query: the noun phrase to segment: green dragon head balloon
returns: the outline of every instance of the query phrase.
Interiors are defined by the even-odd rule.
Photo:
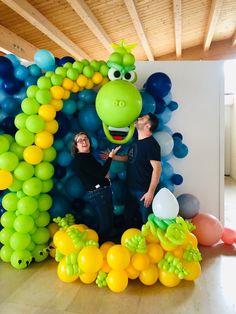
[[[142,109],[142,100],[140,92],[133,84],[137,79],[137,76],[135,71],[135,58],[130,52],[135,45],[125,46],[123,40],[119,45],[115,44],[112,45],[115,51],[111,54],[107,63],[109,68],[108,75],[110,81],[101,88],[98,93],[96,99],[96,107],[97,113],[103,123],[103,129],[108,140],[113,143],[120,144],[125,144],[131,139],[134,133],[134,123]]]

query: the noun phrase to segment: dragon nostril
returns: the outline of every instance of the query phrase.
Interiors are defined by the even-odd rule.
[[[126,104],[124,100],[120,100],[119,102],[119,106],[122,107],[124,107]]]
[[[114,105],[118,106],[119,104],[119,100],[115,100],[114,103]]]

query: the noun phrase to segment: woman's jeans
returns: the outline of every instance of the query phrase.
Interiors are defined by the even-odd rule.
[[[95,212],[96,217],[97,217],[99,229],[97,230],[100,237],[101,238],[108,238],[108,237],[112,230],[113,226],[113,208],[112,191],[110,186],[104,186],[106,187],[99,188],[92,191],[87,191],[84,197],[84,200],[90,204],[93,208]]]
[[[145,191],[141,191],[129,190],[127,193],[125,215],[126,228],[136,227],[137,228],[141,228],[143,224],[147,223],[148,215],[153,212],[152,211],[152,207],[151,206],[147,208],[144,205],[144,201],[140,201],[141,197],[147,192]]]

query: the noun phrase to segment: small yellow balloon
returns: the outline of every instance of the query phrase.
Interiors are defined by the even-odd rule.
[[[73,93],[77,93],[80,89],[80,88],[76,82],[75,83],[74,81],[73,86],[71,90]]]
[[[67,78],[64,78],[62,85],[63,88],[67,90],[71,90],[73,87],[73,83],[74,83],[71,79]]]
[[[79,278],[79,274],[73,275],[72,276],[67,274],[66,267],[66,260],[67,259],[63,258],[58,265],[57,270],[57,274],[60,280],[64,282],[71,283],[69,282],[73,282]]]
[[[39,106],[38,114],[46,121],[50,121],[54,119],[56,115],[56,111],[54,106],[52,105],[46,104]]]
[[[162,284],[167,287],[173,287],[177,286],[180,282],[181,281],[177,275],[171,272],[166,271],[162,269],[159,272],[159,279]]]
[[[8,171],[3,169],[0,169],[0,190],[4,190],[10,187],[13,181],[13,177],[11,173],[11,172]]]
[[[77,81],[76,81],[79,87],[85,87],[87,83],[88,79],[87,77],[82,74],[80,74],[77,79]]]
[[[164,252],[163,248],[158,244],[154,243],[151,243],[147,245],[147,253],[150,259],[150,262],[154,264],[155,263],[157,263],[163,258]]]
[[[56,111],[60,111],[63,107],[63,101],[60,99],[52,99],[51,104],[55,109]],[[64,95],[64,90],[63,93]]]
[[[122,270],[118,271],[119,270],[111,270],[108,275],[106,280],[108,286],[111,291],[119,293],[125,290],[128,284],[128,276],[126,272],[127,271]]]
[[[131,238],[136,235],[142,234],[141,233],[141,231],[139,229],[135,228],[130,228],[126,230],[122,235],[121,239],[121,243],[124,247],[125,245],[129,240]]]
[[[54,235],[59,229],[58,225],[54,222],[52,224],[51,222],[48,226],[48,229],[50,234],[50,238],[53,238]]]
[[[92,79],[88,79],[87,84],[85,86],[86,89],[92,89],[94,86],[94,81],[93,83]]]
[[[104,257],[105,258],[106,258],[108,250],[114,245],[114,242],[110,241],[106,241],[108,242],[104,242],[100,247],[100,250],[102,253]]]
[[[128,276],[128,278],[133,280],[134,279],[138,278],[140,273],[140,271],[136,270],[133,266],[131,262],[125,270],[127,272]]]
[[[35,145],[31,145],[24,149],[23,153],[23,157],[26,162],[33,165],[37,165],[38,164],[42,161],[43,157],[43,152],[41,148]]]
[[[100,72],[95,72],[93,76],[92,75],[92,80],[94,83],[95,84],[100,84],[102,82],[103,78],[103,77]]]
[[[65,100],[70,98],[70,91],[69,91],[65,89],[64,88],[64,93],[62,99]]]
[[[64,92],[64,88],[60,86],[52,86],[50,89],[50,90],[52,97],[53,98],[59,100],[63,98]]]
[[[196,279],[200,276],[201,272],[201,268],[200,263],[196,261],[188,262],[184,260],[182,260],[183,267],[187,270],[189,274],[187,276],[186,275],[184,279],[188,281],[192,281]]]
[[[108,250],[107,255],[107,261],[110,267],[115,270],[122,270],[128,267],[128,266],[130,262],[130,254],[127,248],[121,245],[117,245],[119,244],[113,246]]]
[[[90,284],[95,281],[97,276],[97,272],[95,273],[84,273],[79,276],[81,281],[86,284]]]
[[[151,264],[148,268],[140,272],[139,278],[141,282],[145,285],[151,285],[155,284],[158,279],[158,274],[159,276],[158,270],[156,265]]]
[[[58,122],[54,119],[55,120],[47,121],[45,124],[45,131],[47,131],[52,134],[54,134],[58,131],[59,127],[59,126]]]
[[[39,147],[43,149],[46,149],[52,146],[54,138],[52,134],[47,131],[42,131],[44,132],[37,133],[35,136],[35,144]]]
[[[82,249],[79,253],[78,257],[78,261],[79,267],[83,272],[88,273],[94,273],[100,270],[103,264],[103,256],[101,252],[97,247],[93,246],[89,246],[82,248]]]
[[[135,253],[132,257],[131,261],[134,268],[139,271],[143,271],[144,269],[148,268],[150,263],[150,259],[148,255],[147,254],[139,253]]]

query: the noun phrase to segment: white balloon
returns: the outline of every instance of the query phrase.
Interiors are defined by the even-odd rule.
[[[177,200],[173,194],[166,188],[162,188],[155,196],[153,200],[152,205],[153,212],[158,218],[165,219],[170,219],[174,218],[178,215],[179,209],[179,205]]]

